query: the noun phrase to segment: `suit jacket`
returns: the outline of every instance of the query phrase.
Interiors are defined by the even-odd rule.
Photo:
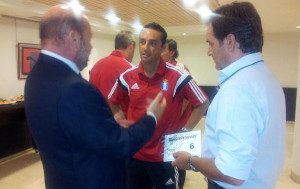
[[[84,189],[105,188],[112,189],[125,188],[125,159],[130,157],[138,151],[151,137],[154,132],[156,126],[154,118],[146,115],[136,123],[127,129],[121,128],[115,121],[105,99],[98,90],[98,89],[83,79],[62,62],[45,54],[41,54],[35,66],[27,79],[25,87],[25,107],[28,124],[38,147],[43,165],[44,171],[46,188],[51,189]]]

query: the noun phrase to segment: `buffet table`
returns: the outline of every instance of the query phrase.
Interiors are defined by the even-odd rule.
[[[32,138],[28,127],[27,126],[25,114],[24,102],[18,102],[13,104],[1,105],[0,108],[0,159],[5,157],[16,153],[32,147]]]

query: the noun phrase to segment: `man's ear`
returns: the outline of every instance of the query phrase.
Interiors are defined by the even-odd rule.
[[[80,33],[74,30],[71,30],[69,33],[68,38],[72,48],[75,48],[77,51],[80,47],[80,45],[81,35],[79,34]]]
[[[135,49],[135,42],[130,42],[130,46],[134,51]]]
[[[235,36],[233,34],[229,34],[226,36],[225,43],[226,47],[231,51],[235,49],[237,46]]]
[[[164,51],[166,47],[166,42],[162,47],[163,51]]]
[[[174,58],[175,51],[173,49],[171,52],[171,57]]]

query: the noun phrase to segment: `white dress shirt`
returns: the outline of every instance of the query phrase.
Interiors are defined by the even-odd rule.
[[[220,84],[220,88],[213,100],[209,108],[205,124],[205,132],[203,137],[202,158],[215,158],[215,165],[223,174],[238,179],[246,181],[239,187],[216,181],[215,182],[225,188],[264,189],[271,189],[275,188],[276,182],[282,169],[284,163],[285,145],[285,130],[286,123],[285,100],[282,88],[267,66],[262,60],[261,53],[253,53],[245,56],[223,69],[219,74]]]

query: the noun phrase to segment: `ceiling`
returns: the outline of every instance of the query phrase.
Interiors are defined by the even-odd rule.
[[[134,30],[131,26],[134,22],[139,22],[143,25],[154,21],[159,23],[166,28],[169,36],[183,35],[184,32],[187,35],[204,34],[206,27],[202,22],[199,14],[195,11],[195,7],[185,7],[182,0],[80,0],[81,4],[85,7],[86,11],[91,23],[94,32],[109,34],[113,34],[122,29]],[[264,32],[300,32],[295,27],[300,24],[300,0],[249,0],[257,8],[262,20]],[[0,14],[6,16],[20,18],[28,20],[39,21],[44,13],[48,10],[49,7],[59,3],[66,2],[66,0],[0,0]],[[233,2],[233,0],[198,0],[196,5],[206,4],[212,11],[221,5]],[[106,15],[113,11],[122,20],[116,25],[111,25],[105,18]]]
[[[201,20],[196,12],[186,9],[183,4],[181,0],[101,0],[81,0],[81,4],[88,10],[86,13],[88,16],[96,18],[103,18],[106,14],[112,10],[117,13],[118,17],[126,23],[131,23],[135,21],[135,19],[139,19],[143,25],[147,23],[155,21],[166,27],[169,26],[197,25],[201,24]],[[32,0],[32,1],[45,4],[51,6],[63,1],[55,0]],[[219,6],[217,0],[200,0],[204,3],[209,5],[213,10]]]

